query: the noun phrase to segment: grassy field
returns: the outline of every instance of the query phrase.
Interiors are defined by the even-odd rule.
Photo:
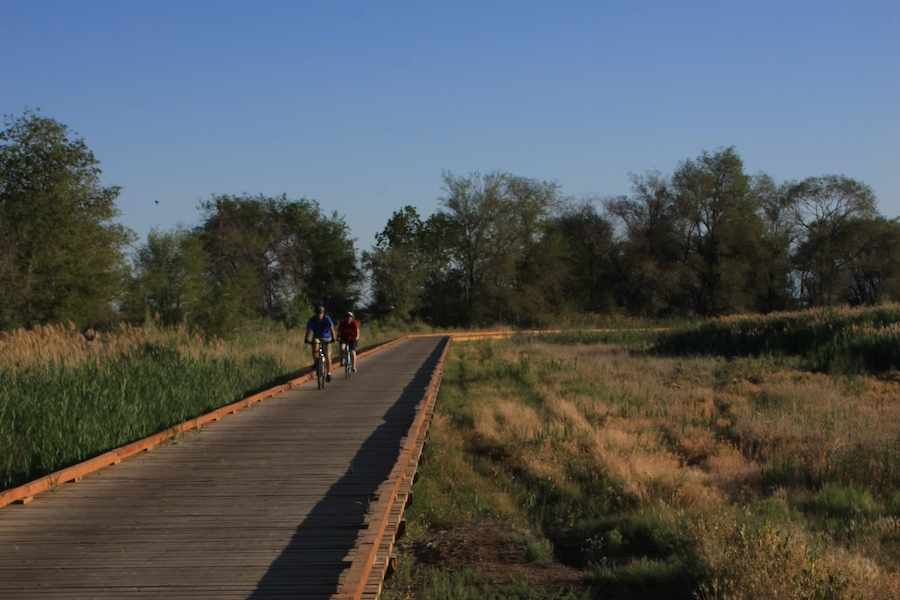
[[[385,598],[822,598],[900,598],[900,386],[893,362],[880,359],[883,352],[897,351],[897,309],[866,311],[826,311],[713,321],[663,333],[567,334],[460,343],[453,346],[412,507],[408,508],[409,534],[401,543],[400,569],[389,583]]]
[[[151,327],[135,328],[124,326],[114,333],[106,333],[89,342],[71,326],[49,326],[0,334],[0,489],[7,489],[165,429],[300,375],[311,366],[310,352],[303,342],[303,333],[279,329],[256,329],[230,340],[206,339],[181,330]],[[362,348],[394,338],[402,333],[383,329],[372,324],[362,330]]]

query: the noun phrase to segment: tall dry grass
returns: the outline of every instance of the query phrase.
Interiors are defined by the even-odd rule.
[[[180,352],[193,357],[209,354],[225,355],[233,351],[233,347],[218,338],[206,339],[198,334],[191,334],[182,328],[138,327],[122,324],[113,332],[99,333],[91,331],[86,334],[75,330],[74,324],[70,322],[64,324],[46,325],[28,329],[21,328],[10,332],[0,332],[0,370],[13,371],[30,367],[43,367],[51,364],[63,367],[75,367],[89,362],[103,364],[131,354],[148,345],[159,344],[176,346]]]

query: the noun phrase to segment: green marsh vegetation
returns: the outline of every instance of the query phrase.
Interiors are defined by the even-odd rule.
[[[581,587],[567,591],[575,597],[630,598],[892,598],[900,596],[900,386],[895,364],[869,360],[862,348],[897,348],[896,307],[850,311],[818,311],[747,318],[725,318],[666,332],[629,332],[617,340],[588,332],[460,343],[453,345],[413,504],[407,511],[409,539],[402,543],[401,569],[388,587],[387,597],[466,598],[489,585],[522,585],[496,572],[481,572],[465,587],[456,576],[456,591],[438,586],[440,565],[420,558],[437,532],[501,521],[529,534],[531,545],[550,543],[551,552],[539,560],[566,564],[581,570]],[[553,597],[560,591],[531,584],[527,598]],[[780,346],[761,343],[767,328]]]
[[[661,336],[657,347],[660,352],[672,354],[706,354],[726,357],[753,356],[796,357],[805,369],[848,374],[872,372],[877,373],[900,369],[900,305],[891,304],[873,308],[860,309],[828,307],[799,312],[783,312],[760,316],[732,316],[702,322],[694,326],[677,328]]]

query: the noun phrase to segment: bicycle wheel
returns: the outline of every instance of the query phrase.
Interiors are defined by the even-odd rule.
[[[348,379],[351,377],[351,353],[349,348],[349,344],[346,345],[344,358],[345,372],[345,378]]]
[[[322,357],[320,356],[317,361],[317,373],[318,389],[322,390],[325,386],[325,380],[326,378],[324,361]]]

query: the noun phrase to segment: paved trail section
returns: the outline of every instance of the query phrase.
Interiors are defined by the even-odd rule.
[[[409,339],[361,360],[359,371],[348,381],[336,363],[332,382],[321,392],[312,381],[186,434],[179,440],[129,458],[77,481],[35,496],[33,502],[0,508],[0,599],[161,598],[331,598],[355,553],[354,545],[364,529],[366,512],[380,484],[388,477],[446,343],[442,338]]]

